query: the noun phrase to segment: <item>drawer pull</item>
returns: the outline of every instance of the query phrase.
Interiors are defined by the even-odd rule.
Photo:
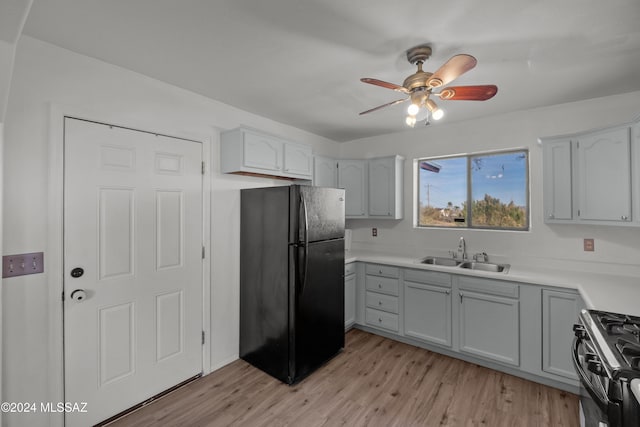
[[[380,284],[378,284],[378,288],[381,289],[382,289],[382,285]]]
[[[379,301],[378,304],[380,307],[382,305],[382,301]]]
[[[379,274],[382,274],[382,270],[379,270]]]
[[[382,322],[382,319],[380,318],[377,319],[379,320],[377,321]]]

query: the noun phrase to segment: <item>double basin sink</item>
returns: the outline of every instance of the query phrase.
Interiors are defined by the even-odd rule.
[[[446,267],[459,268],[479,271],[483,271],[499,273],[507,273],[510,266],[507,264],[498,264],[486,262],[468,261],[461,261],[453,258],[429,256],[419,261],[422,264],[434,265]]]

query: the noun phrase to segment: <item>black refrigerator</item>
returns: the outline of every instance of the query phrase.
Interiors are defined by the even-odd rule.
[[[334,356],[344,347],[344,227],[345,215],[344,190],[340,189],[294,185],[290,186],[241,190],[240,305],[240,358],[289,385],[298,382]]]

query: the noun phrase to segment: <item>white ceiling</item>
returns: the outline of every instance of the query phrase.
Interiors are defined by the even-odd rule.
[[[359,82],[360,77],[371,77],[399,84],[416,69],[403,56],[407,48],[428,42],[434,50],[424,69],[433,72],[454,54],[467,53],[477,57],[478,66],[455,81],[454,85],[497,84],[500,92],[490,101],[443,101],[439,103],[446,112],[445,123],[506,112],[640,90],[640,0],[474,0],[446,1],[422,0],[126,0],[34,0],[23,34],[130,69],[228,104],[340,142],[404,130],[404,103],[360,117],[357,113],[402,97],[397,92]]]

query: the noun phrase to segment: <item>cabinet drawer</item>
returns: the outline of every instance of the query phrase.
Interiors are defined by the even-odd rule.
[[[345,265],[345,276],[347,276],[351,274],[355,274],[356,272],[356,264],[354,263],[350,263]]]
[[[373,326],[389,330],[389,331],[398,332],[399,330],[399,315],[369,308],[366,308],[366,323]]]
[[[399,296],[399,286],[398,279],[393,279],[391,278],[368,275],[366,277],[366,289],[377,292],[395,296]]]
[[[413,282],[430,284],[448,287],[451,287],[451,275],[444,273],[432,271],[418,270],[404,270],[404,280]]]
[[[396,267],[374,264],[366,264],[366,274],[371,275],[387,277],[394,278],[399,278],[399,269]]]
[[[399,309],[399,305],[398,298],[393,296],[381,294],[376,292],[366,292],[366,303],[367,307],[381,310],[393,313],[398,314]]]
[[[519,298],[519,285],[514,283],[495,280],[491,280],[465,276],[459,276],[459,286],[460,290],[466,290],[507,297],[512,298]]]

